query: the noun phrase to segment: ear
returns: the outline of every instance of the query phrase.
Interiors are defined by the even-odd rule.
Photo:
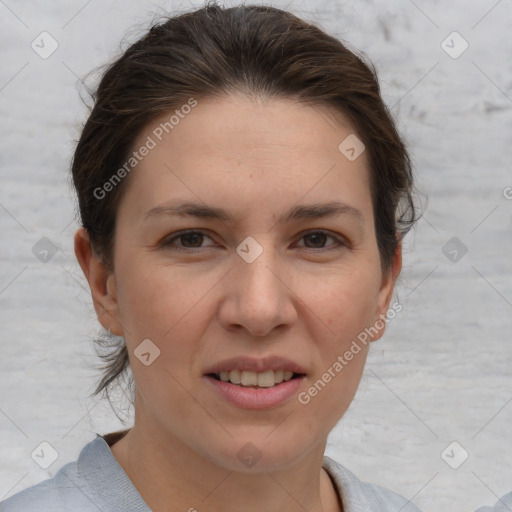
[[[387,314],[393,293],[396,281],[400,273],[402,266],[402,243],[400,239],[394,253],[392,263],[390,267],[382,276],[381,286],[379,291],[376,316],[375,318],[371,336],[371,340],[375,341],[381,338],[384,333],[386,325],[385,319]]]
[[[82,227],[77,230],[74,239],[74,249],[76,257],[85,276],[89,284],[96,314],[101,325],[115,335],[122,336],[124,332],[122,327],[117,300],[117,296],[115,276],[114,272],[108,269],[107,267],[94,251],[90,242],[90,238],[86,229]]]

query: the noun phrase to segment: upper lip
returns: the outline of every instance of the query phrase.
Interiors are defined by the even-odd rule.
[[[299,374],[304,374],[306,373],[305,369],[298,364],[286,358],[277,356],[270,356],[263,358],[243,357],[236,357],[219,362],[206,369],[205,374],[217,374],[224,371],[238,370],[243,371],[252,371],[260,373],[271,370],[287,370]]]

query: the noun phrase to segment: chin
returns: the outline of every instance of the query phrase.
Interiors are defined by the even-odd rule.
[[[275,439],[268,439],[269,430],[267,429],[261,436],[253,435],[239,436],[231,438],[223,451],[213,454],[210,452],[209,456],[214,463],[227,469],[228,470],[240,473],[256,473],[264,471],[270,471],[283,470],[298,463],[308,452],[305,448],[304,443],[293,444],[289,444],[290,438],[286,439],[276,435]]]

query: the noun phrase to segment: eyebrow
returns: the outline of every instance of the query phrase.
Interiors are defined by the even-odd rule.
[[[279,217],[277,223],[282,224],[298,219],[315,219],[338,216],[345,214],[351,215],[356,218],[362,223],[364,223],[364,217],[360,210],[354,207],[338,201],[332,201],[325,203],[318,203],[307,205],[298,205],[293,207],[287,212]],[[231,221],[236,220],[229,210],[226,209],[188,201],[177,204],[163,204],[155,207],[146,212],[144,216],[144,220],[154,216],[163,214],[173,216],[188,216],[216,220]]]

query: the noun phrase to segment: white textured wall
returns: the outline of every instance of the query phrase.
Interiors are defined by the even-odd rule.
[[[396,293],[405,310],[391,323],[385,337],[373,346],[365,375],[353,405],[331,435],[327,452],[362,478],[386,486],[410,498],[426,512],[469,512],[512,489],[512,198],[512,129],[512,1],[363,0],[357,1],[324,0],[317,2],[270,2],[311,20],[365,52],[377,64],[384,96],[412,148],[418,185],[429,202],[415,232],[407,238],[402,282]],[[67,172],[79,124],[86,114],[79,98],[76,79],[115,56],[121,39],[129,30],[128,41],[133,41],[151,21],[152,13],[200,6],[202,2],[85,1],[57,2],[3,0],[0,4],[0,234],[0,328],[0,499],[51,476],[98,433],[106,433],[122,426],[107,405],[88,398],[97,377],[91,340],[98,330],[87,286],[73,253],[74,203]],[[59,459],[45,471],[35,464],[29,453],[44,440],[57,449]],[[48,31],[60,46],[51,56],[43,60],[30,46],[42,31]],[[458,469],[449,468],[440,453],[454,440],[470,454]],[[470,46],[456,59],[447,54],[440,43],[456,30]],[[59,250],[46,264],[38,260],[31,249],[42,237],[48,237]],[[451,262],[441,250],[453,236],[468,248],[459,262]],[[444,47],[455,56],[465,42],[450,35]]]

